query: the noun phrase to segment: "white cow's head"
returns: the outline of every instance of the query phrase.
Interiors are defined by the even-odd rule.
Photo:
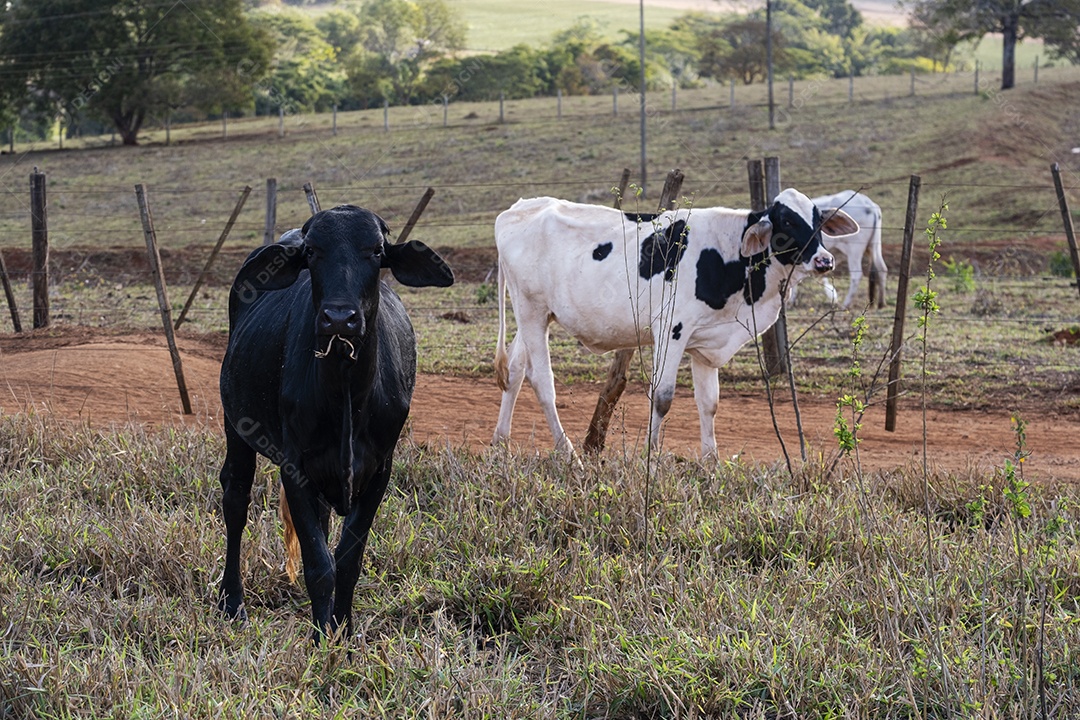
[[[767,211],[750,215],[750,224],[743,236],[741,250],[743,256],[750,257],[768,252],[776,260],[802,274],[826,274],[834,268],[834,259],[822,243],[822,234],[827,238],[841,237],[858,232],[859,227],[855,220],[841,210],[833,210],[825,218],[809,199],[799,191],[789,188],[780,193]]]

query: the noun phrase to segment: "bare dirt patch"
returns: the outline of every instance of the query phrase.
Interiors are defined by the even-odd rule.
[[[20,335],[0,335],[0,412],[8,414],[30,411],[99,426],[136,422],[150,425],[181,424],[213,428],[222,425],[217,376],[225,345],[224,334],[183,335],[178,338],[194,414],[183,417],[168,351],[161,337],[149,332],[110,332],[76,327]],[[408,432],[415,441],[481,448],[488,444],[497,416],[501,393],[489,379],[423,374],[418,379]],[[934,468],[958,474],[993,472],[1015,447],[1008,411],[961,411],[933,410],[929,412],[928,454]],[[783,458],[765,399],[759,396],[723,394],[715,423],[721,453],[771,463]],[[1028,442],[1033,453],[1025,468],[1030,478],[1080,481],[1080,419],[1048,413],[1029,417]],[[922,462],[921,410],[910,401],[902,406],[896,433],[885,433],[883,407],[871,408],[864,420],[862,454],[863,467],[882,472]],[[612,423],[607,452],[638,452],[643,446],[649,404],[641,385],[630,385]],[[666,427],[665,448],[681,454],[696,456],[699,445],[697,412],[690,389],[679,388]],[[581,442],[599,390],[595,383],[558,386],[559,412],[572,439]],[[814,454],[830,454],[836,446],[833,437],[835,406],[826,399],[805,397],[800,401],[803,423]],[[524,389],[515,414],[514,440],[519,449],[550,449],[551,437],[532,392]],[[790,454],[798,456],[796,427],[791,407],[785,403],[778,420]]]

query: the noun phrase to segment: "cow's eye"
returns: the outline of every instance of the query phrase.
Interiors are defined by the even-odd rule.
[[[303,250],[305,258],[309,259],[309,260],[314,258],[316,254],[315,249],[309,245],[305,245]]]

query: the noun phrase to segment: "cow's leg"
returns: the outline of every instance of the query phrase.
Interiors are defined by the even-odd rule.
[[[246,620],[246,613],[243,600],[243,586],[240,574],[240,559],[241,539],[245,527],[256,463],[256,454],[227,420],[225,426],[227,447],[225,460],[219,475],[223,491],[222,505],[227,534],[226,561],[224,575],[220,586],[218,608],[232,618]]]
[[[311,602],[312,619],[315,627],[312,639],[318,642],[322,634],[331,629],[333,606],[333,593],[335,582],[335,567],[328,548],[322,522],[323,510],[315,488],[310,485],[297,469],[299,465],[294,459],[283,464],[282,473],[283,485],[300,546],[305,583]]]
[[[654,336],[654,356],[653,375],[651,383],[651,398],[652,412],[650,422],[650,442],[653,450],[659,449],[660,429],[663,420],[670,408],[675,392],[677,373],[686,344],[686,334],[682,335],[682,341],[674,340],[670,333],[662,329],[659,337]]]
[[[510,394],[514,388],[520,388],[520,379],[515,376],[515,366],[520,364],[535,393],[553,437],[557,450],[572,454],[573,447],[564,430],[558,417],[555,405],[555,390],[548,343],[548,318],[546,314],[542,315],[521,313],[518,317],[518,331],[511,349],[509,389],[504,393],[496,435],[496,440],[509,436],[510,418],[516,398],[516,393]]]
[[[856,294],[863,275],[860,256],[858,261],[848,258],[848,264],[850,276],[850,282],[849,289],[843,303],[845,309],[849,308]]]
[[[392,455],[386,458],[376,475],[371,479],[362,496],[354,503],[351,511],[344,522],[340,541],[335,552],[336,582],[334,601],[334,629],[345,626],[345,637],[351,636],[353,629],[351,611],[356,583],[360,574],[362,559],[370,529],[388,483],[392,461]]]
[[[499,415],[493,439],[493,444],[498,444],[509,439],[511,431],[512,417],[518,396],[525,377],[527,362],[527,353],[523,343],[516,336],[508,348],[508,381],[507,388],[502,394]]]
[[[701,439],[701,453],[703,458],[715,456],[717,450],[715,436],[714,418],[718,407],[719,395],[718,369],[707,364],[691,354],[691,365],[695,399],[698,407]]]
[[[556,410],[556,400],[553,371],[551,365],[548,338],[548,329],[545,322],[542,332],[535,332],[530,345],[529,362],[525,372],[542,409],[554,440],[556,450],[572,455],[575,451],[562,426]]]

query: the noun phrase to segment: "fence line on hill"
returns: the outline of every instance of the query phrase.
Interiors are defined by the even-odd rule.
[[[279,138],[298,133],[319,133],[333,138],[358,129],[384,133],[421,128],[458,128],[484,124],[502,124],[522,122],[517,116],[527,113],[529,123],[560,123],[603,116],[618,118],[638,118],[638,111],[620,112],[610,89],[590,95],[558,95],[513,99],[495,97],[482,101],[456,101],[441,97],[430,103],[402,105],[383,103],[376,107],[344,113],[335,105],[332,111],[317,113],[291,113],[284,110],[268,115],[242,117],[226,114],[219,118],[180,125],[164,117],[151,119],[142,134],[145,142],[166,144],[174,142],[178,134],[188,133],[188,139],[215,138],[234,143],[254,136]],[[783,124],[789,111],[846,104],[891,103],[914,99],[919,101],[980,96],[1006,106],[1010,103],[1000,89],[1001,69],[978,66],[945,72],[877,75],[838,78],[824,77],[795,80],[778,78],[775,84],[780,88],[775,106]],[[681,113],[715,112],[728,115],[767,108],[765,82],[737,85],[733,83],[711,83],[701,88],[651,90],[647,95],[646,116],[661,121]],[[9,128],[6,133],[10,154],[50,148],[99,147],[116,145],[115,133],[42,140],[18,140]],[[1080,80],[1080,66],[1043,64],[1029,67],[1030,74],[1017,67],[1017,87],[1043,85]],[[767,114],[761,114],[756,127],[768,127]],[[451,121],[452,107],[465,113]]]

